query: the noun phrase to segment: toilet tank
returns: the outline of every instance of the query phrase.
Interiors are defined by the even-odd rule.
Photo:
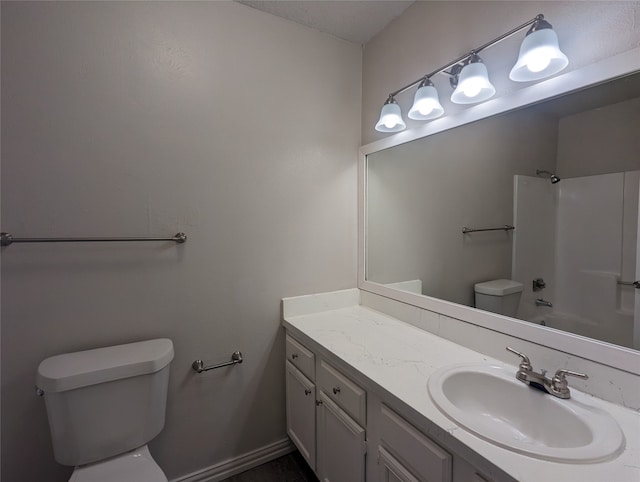
[[[172,341],[168,339],[156,339],[146,341],[53,356],[42,361],[37,369],[36,386],[43,391],[53,445],[55,459],[61,464],[73,466],[82,465],[105,459],[145,445],[159,433],[164,427],[169,373],[169,366],[174,354]]]
[[[474,284],[475,300],[475,306],[480,309],[512,317],[516,316],[523,287],[522,283],[513,280],[503,279],[498,279],[480,283]]]

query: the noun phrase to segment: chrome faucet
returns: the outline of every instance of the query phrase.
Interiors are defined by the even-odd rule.
[[[522,382],[559,398],[566,399],[570,399],[570,392],[566,378],[566,376],[573,376],[585,379],[588,379],[588,375],[563,369],[557,370],[554,376],[550,379],[546,377],[546,369],[539,372],[534,371],[529,359],[526,355],[517,351],[510,347],[506,347],[507,350],[521,357],[521,361],[516,374],[516,378]]]
[[[541,298],[537,298],[536,300],[535,298],[535,305],[538,306],[542,306],[551,307],[554,305],[549,301],[545,300]]]

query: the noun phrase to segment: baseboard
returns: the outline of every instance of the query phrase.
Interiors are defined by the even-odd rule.
[[[296,450],[290,439],[286,438],[237,457],[222,462],[184,476],[172,480],[171,482],[219,482],[232,476],[268,462]]]

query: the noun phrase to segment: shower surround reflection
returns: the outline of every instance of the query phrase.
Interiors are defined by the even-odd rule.
[[[545,179],[516,175],[514,179],[514,215],[517,228],[514,234],[512,279],[519,280],[545,279],[545,288],[534,291],[526,289],[521,299],[517,317],[546,326],[633,348],[634,287],[618,283],[623,280],[634,279],[636,259],[640,174],[639,170],[626,172],[563,179],[562,183],[552,185]],[[548,308],[534,301],[542,296],[554,305]]]

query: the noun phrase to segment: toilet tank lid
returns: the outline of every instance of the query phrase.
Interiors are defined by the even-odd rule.
[[[155,339],[145,341],[64,354],[53,356],[42,361],[37,369],[36,385],[45,392],[60,392],[125,378],[157,372],[169,364],[174,357],[174,353],[172,341],[168,339]]]
[[[502,296],[515,293],[522,292],[523,288],[523,284],[514,280],[504,279],[500,279],[474,284],[474,291],[478,293],[496,296]]]

